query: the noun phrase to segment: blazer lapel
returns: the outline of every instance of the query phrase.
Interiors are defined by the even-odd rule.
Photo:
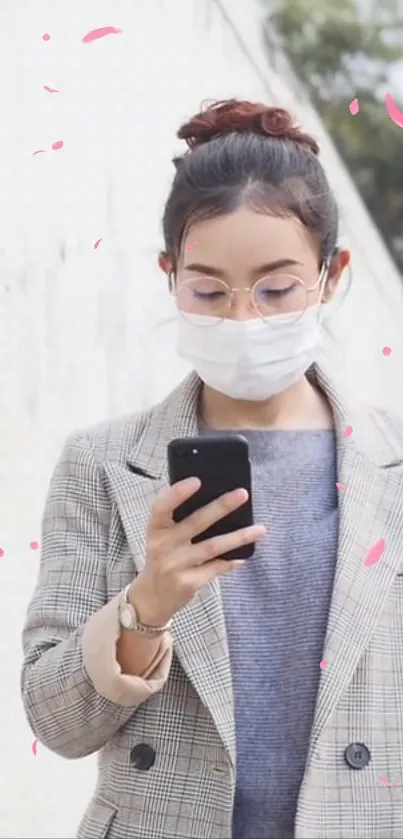
[[[356,411],[348,407],[325,373],[317,368],[315,372],[319,384],[327,394],[335,415],[338,465],[338,480],[345,488],[339,492],[340,514],[338,555],[323,658],[326,664],[321,676],[310,749],[314,749],[322,731],[350,680],[369,642],[378,617],[384,606],[396,575],[403,564],[403,555],[401,535],[403,528],[403,441],[393,434],[393,427],[382,414],[370,409]],[[383,539],[386,544],[380,561],[366,566],[364,561],[370,549]],[[351,436],[344,436],[344,430],[348,424],[353,428]]]
[[[167,399],[150,412],[144,429],[125,466],[109,462],[105,464],[105,472],[111,493],[114,497],[137,572],[141,571],[145,563],[147,528],[151,506],[162,488],[168,484],[167,455],[166,451],[168,442],[175,437],[198,435],[197,410],[201,382],[195,374],[191,374]],[[235,765],[235,730],[231,672],[224,615],[219,583],[215,581],[201,590],[196,598],[175,616],[172,633],[175,654],[202,701],[211,713],[218,731],[232,761]]]

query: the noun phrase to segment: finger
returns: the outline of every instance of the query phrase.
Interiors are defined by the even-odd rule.
[[[246,489],[239,488],[231,492],[226,493],[189,516],[178,526],[175,536],[182,541],[190,541],[196,536],[208,529],[211,525],[215,523],[244,504],[248,499],[248,493]]]
[[[201,485],[200,478],[192,477],[176,483],[174,485],[164,488],[157,498],[152,507],[150,519],[150,526],[157,529],[172,523],[173,511],[198,491]]]
[[[216,578],[222,576],[242,567],[246,564],[247,560],[244,559],[240,560],[228,560],[216,559],[210,563],[204,564],[200,570],[201,577],[200,584],[200,588],[202,587]]]
[[[189,551],[187,565],[203,565],[219,558],[228,552],[256,542],[266,535],[266,528],[261,525],[254,525],[240,529],[231,533],[214,537],[196,545]]]

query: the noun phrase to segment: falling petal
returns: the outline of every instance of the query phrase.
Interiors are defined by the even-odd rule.
[[[327,661],[323,659],[324,660],[321,660],[319,665],[322,670],[326,669],[327,667]]]
[[[35,757],[37,755],[38,739],[34,739],[31,746],[32,752]]]
[[[109,35],[112,34],[121,34],[122,30],[112,26],[104,27],[92,30],[85,35],[81,40],[85,43],[89,43]]]
[[[42,35],[42,39],[45,41],[49,41],[51,38],[50,34],[49,33],[45,33]]]
[[[94,243],[93,248],[96,249],[98,248],[100,243],[103,241],[101,237],[100,239],[99,239]]]
[[[392,350],[389,346],[384,346],[382,350],[382,354],[385,356],[389,356],[391,354]]]
[[[356,115],[359,111],[360,108],[358,99],[356,98],[350,102],[349,108],[350,112],[352,115]]]
[[[351,425],[347,425],[344,429],[343,434],[344,437],[350,437],[353,432],[353,429]]]
[[[32,541],[30,544],[30,548],[33,550],[37,550],[39,547],[39,543],[36,541]]]
[[[48,86],[49,85],[44,85],[44,90],[50,93],[55,94],[61,92],[57,89],[55,89]]]
[[[400,111],[395,102],[391,94],[387,92],[385,101],[386,103],[386,108],[388,115],[393,122],[400,127],[403,127],[403,111]]]
[[[363,564],[367,567],[371,566],[379,561],[383,554],[385,550],[385,539],[381,539],[371,547],[368,552],[364,560]]]
[[[58,141],[54,141],[56,142],[52,143],[52,150],[57,150],[62,149],[64,145],[64,141],[60,140]]]
[[[0,558],[2,558],[3,557],[5,552],[4,553],[4,549],[0,548]]]
[[[336,486],[339,490],[343,491],[345,490],[345,486],[341,483],[340,482],[336,482]]]

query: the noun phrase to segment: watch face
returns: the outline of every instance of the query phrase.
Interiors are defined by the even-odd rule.
[[[133,613],[131,609],[126,607],[121,609],[120,616],[120,621],[122,626],[127,629],[131,629],[134,624],[134,619]]]

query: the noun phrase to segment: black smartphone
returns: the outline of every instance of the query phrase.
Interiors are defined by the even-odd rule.
[[[248,500],[241,506],[221,519],[193,539],[195,543],[244,528],[253,524],[252,485],[248,442],[242,435],[216,432],[198,437],[173,439],[167,446],[169,479],[171,485],[190,477],[198,477],[201,482],[201,487],[193,496],[178,507],[174,513],[174,522],[180,522],[199,509],[226,493],[242,487],[248,491]],[[224,554],[222,558],[230,560],[249,558],[254,554],[255,544],[251,543]]]

